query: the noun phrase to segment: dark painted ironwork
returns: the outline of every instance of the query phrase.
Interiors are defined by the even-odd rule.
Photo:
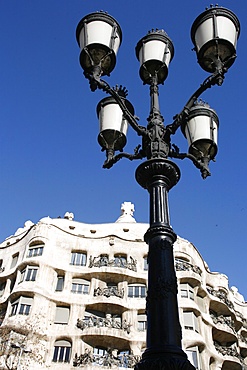
[[[219,54],[211,55],[212,61],[210,68],[211,76],[207,77],[197,90],[192,94],[180,113],[174,116],[172,124],[164,126],[164,119],[160,112],[159,105],[159,95],[158,84],[163,83],[166,72],[161,75],[159,69],[155,67],[157,63],[152,64],[152,60],[142,64],[141,77],[145,84],[150,85],[150,111],[147,127],[139,125],[138,119],[127,107],[126,102],[127,91],[124,87],[116,88],[111,88],[109,84],[101,78],[105,73],[100,64],[96,64],[92,59],[91,68],[84,68],[84,75],[89,80],[91,91],[101,89],[115,99],[122,111],[123,116],[138,135],[142,137],[142,144],[136,147],[133,154],[122,152],[115,155],[114,148],[103,148],[106,152],[106,160],[103,165],[104,168],[110,168],[123,157],[130,160],[147,158],[136,170],[136,180],[143,188],[148,190],[150,198],[150,227],[145,235],[145,241],[149,244],[148,262],[149,266],[148,271],[147,316],[147,346],[142,358],[135,366],[135,370],[195,370],[194,366],[189,362],[186,355],[181,346],[181,329],[179,321],[177,295],[177,284],[173,252],[173,245],[177,237],[170,225],[168,201],[168,193],[171,188],[176,185],[180,177],[180,171],[177,165],[167,158],[190,159],[200,171],[203,179],[210,175],[208,164],[213,156],[203,154],[196,157],[190,153],[181,153],[178,147],[171,143],[171,136],[175,134],[178,128],[187,123],[190,111],[196,104],[199,97],[208,89],[215,85],[222,85],[226,72],[236,57],[234,48],[234,53],[222,61]],[[98,257],[97,261],[91,258],[89,267],[98,266],[104,266],[103,260]],[[166,37],[159,34],[158,38],[166,41]],[[147,65],[150,61],[152,65],[150,72]],[[138,43],[137,52],[143,45]],[[165,68],[164,63],[158,68]],[[155,32],[150,36],[153,40]],[[105,265],[109,267],[109,260]],[[235,31],[239,34],[239,28]],[[195,271],[200,274],[199,270]]]
[[[168,201],[168,192],[172,187],[176,185],[180,177],[180,171],[177,165],[166,159],[159,158],[146,161],[139,166],[136,171],[136,180],[143,188],[147,189],[150,195],[150,226],[145,235],[145,241],[149,244],[148,263],[148,281],[147,304],[146,310],[147,314],[147,348],[143,355],[141,361],[135,366],[135,370],[156,369],[195,369],[188,360],[186,355],[181,348],[181,330],[178,313],[177,292],[177,283],[173,252],[173,245],[177,237],[170,225]]]
[[[113,328],[125,331],[129,334],[131,325],[129,322],[128,324],[126,320],[120,320],[116,317],[113,315],[109,314],[108,313],[106,317],[100,317],[93,315],[89,317],[82,319],[78,319],[77,322],[77,327],[83,330],[86,328],[94,327],[99,328],[105,327],[108,328]]]
[[[186,158],[190,159],[193,163],[201,172],[203,179],[211,175],[208,167],[208,163],[202,160],[198,159],[190,153],[181,153],[178,147],[171,143],[171,138],[186,120],[191,109],[203,92],[215,85],[221,85],[224,79],[224,76],[227,71],[226,67],[217,69],[211,76],[207,77],[197,90],[191,96],[180,113],[174,116],[174,121],[165,127],[164,123],[164,119],[159,110],[158,93],[158,81],[157,76],[151,77],[150,86],[151,108],[147,128],[138,124],[137,117],[132,114],[127,108],[122,98],[124,89],[125,98],[128,93],[126,89],[121,87],[119,89],[113,88],[105,81],[101,79],[101,70],[99,66],[93,66],[91,73],[84,73],[90,84],[91,90],[101,89],[112,96],[120,106],[126,119],[139,136],[142,136],[142,145],[138,145],[132,154],[122,152],[113,156],[112,150],[108,153],[106,149],[106,154],[107,158],[103,165],[103,168],[110,168],[122,158],[126,158],[130,160],[146,158],[148,159],[157,157],[168,158],[168,157],[182,159]]]
[[[212,288],[208,286],[207,287],[207,291],[213,296],[219,299],[227,305],[230,309],[234,309],[234,306],[230,300],[228,299],[227,294],[227,293],[221,290],[215,290]]]
[[[109,287],[103,288],[97,287],[99,288],[94,289],[94,295],[95,297],[100,296],[104,296],[108,298],[112,296],[114,297],[123,298],[124,296],[124,288],[119,289],[115,286],[111,286]]]
[[[76,367],[83,367],[87,365],[95,365],[108,368],[131,368],[133,369],[135,365],[139,360],[139,356],[137,356],[130,354],[120,354],[116,355],[109,349],[110,350],[106,351],[104,355],[93,354],[89,351],[85,351],[83,354],[79,355],[76,352],[75,357],[73,360],[73,366]]]
[[[90,268],[95,267],[117,267],[122,268],[129,269],[136,272],[137,270],[137,266],[136,268],[137,262],[138,261],[134,260],[130,255],[130,262],[118,258],[114,258],[110,260],[108,255],[99,255],[101,256],[94,257],[90,256],[89,259],[89,263],[88,267]]]
[[[180,260],[182,259],[176,259],[175,257],[175,267],[176,271],[191,271],[197,274],[202,275],[202,271],[199,266],[194,265],[186,261]]]

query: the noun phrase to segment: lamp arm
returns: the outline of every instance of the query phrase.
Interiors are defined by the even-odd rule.
[[[98,88],[102,90],[110,95],[114,98],[121,109],[123,113],[124,117],[128,122],[132,128],[136,131],[139,136],[146,136],[148,135],[146,127],[142,126],[140,126],[137,122],[137,117],[133,115],[132,114],[128,109],[124,101],[118,91],[111,87],[106,81],[101,79],[101,67],[99,66],[94,66],[92,72],[90,73],[84,73],[85,77],[89,80],[91,91],[95,91]],[[122,89],[122,87],[120,84],[120,88]],[[125,92],[125,93],[127,97],[127,92]]]
[[[146,136],[148,135],[146,127],[142,126],[140,126],[137,122],[137,117],[133,115],[132,114],[128,109],[124,101],[118,93],[117,91],[116,91],[107,84],[109,86],[109,90],[107,91],[116,101],[121,109],[123,113],[124,118],[126,119],[132,128],[136,131],[139,136]]]
[[[175,148],[175,150],[170,150],[169,155],[169,157],[173,158],[182,159],[182,160],[186,158],[190,159],[193,163],[200,171],[203,178],[204,179],[209,176],[211,176],[211,174],[208,167],[208,161],[205,160],[199,161],[196,157],[189,153],[180,153],[178,148],[174,145],[173,145]]]
[[[170,133],[170,135],[174,135],[177,130],[188,116],[190,110],[196,101],[201,95],[204,92],[208,89],[217,84],[217,85],[221,85],[223,83],[224,75],[227,71],[227,69],[223,68],[218,70],[213,74],[206,78],[202,84],[200,86],[191,96],[185,105],[182,111],[178,114],[173,117],[174,120],[172,124],[168,125],[166,128]]]
[[[103,165],[103,168],[105,168],[109,169],[117,162],[121,159],[124,158],[126,158],[130,160],[141,159],[145,157],[145,154],[144,154],[141,149],[140,151],[141,145],[139,145],[135,148],[134,153],[135,154],[131,154],[123,152],[116,155],[110,158],[107,158]]]

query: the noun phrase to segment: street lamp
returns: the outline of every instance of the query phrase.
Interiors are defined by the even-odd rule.
[[[173,245],[177,237],[170,225],[168,203],[168,192],[180,180],[180,171],[178,166],[167,158],[190,159],[199,170],[204,179],[210,175],[209,162],[214,159],[217,153],[217,136],[219,121],[215,111],[206,104],[198,100],[203,92],[214,85],[222,85],[225,74],[235,61],[237,40],[240,33],[239,20],[231,10],[213,5],[196,18],[192,26],[191,35],[199,65],[211,74],[191,96],[180,113],[175,116],[171,124],[164,126],[159,107],[158,86],[164,82],[168,75],[168,68],[174,54],[174,47],[168,35],[162,30],[152,30],[136,44],[136,56],[140,63],[140,77],[144,83],[150,86],[151,107],[147,127],[140,126],[135,118],[133,105],[127,100],[127,90],[121,86],[112,87],[101,77],[111,73],[116,63],[116,55],[122,39],[121,28],[114,18],[103,12],[93,13],[83,18],[77,26],[76,37],[81,50],[80,61],[85,76],[89,81],[91,90],[101,89],[110,95],[102,100],[96,108],[100,124],[99,143],[107,155],[103,167],[110,168],[123,157],[130,160],[147,158],[136,170],[136,181],[150,193],[150,226],[144,237],[149,246],[148,260],[147,327],[147,344],[141,360],[135,367],[136,370],[174,370],[178,369],[189,370],[196,369],[190,363],[181,347],[181,327],[179,321],[177,297],[177,282],[174,264]],[[137,146],[133,154],[123,152],[128,125],[130,125],[142,139],[142,144]],[[175,134],[179,127],[188,140],[189,148],[188,153],[180,153],[179,148],[171,142],[171,136]]]

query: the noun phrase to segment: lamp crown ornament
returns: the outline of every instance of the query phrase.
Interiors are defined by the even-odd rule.
[[[115,85],[117,86],[113,87],[113,90],[121,97],[126,98],[128,95],[128,90],[126,89],[127,88],[121,85]]]

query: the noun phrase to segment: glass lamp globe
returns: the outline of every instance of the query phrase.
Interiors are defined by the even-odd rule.
[[[126,119],[124,118],[122,110],[113,97],[106,97],[99,102],[97,106],[97,114],[99,121],[99,130],[98,141],[103,150],[108,150],[109,148],[115,151],[122,151],[127,142],[126,135],[127,135],[128,123]],[[122,97],[128,110],[134,115],[134,109],[131,103],[126,99]]]
[[[186,121],[181,127],[182,131],[184,135],[187,139],[189,147],[189,153],[199,160],[203,158],[207,158],[210,160],[214,159],[217,153],[217,139],[219,123],[218,117],[215,111],[211,108],[205,103],[201,102],[197,102],[191,109],[188,116]]]
[[[227,69],[233,64],[236,56],[236,47],[240,32],[240,23],[237,17],[231,10],[221,7],[216,6],[208,9],[196,18],[191,29],[191,37],[197,54],[198,62],[204,70],[211,73],[215,72],[219,60]]]
[[[80,57],[80,62],[81,66],[85,72],[90,72],[94,66],[101,66],[102,75],[109,75],[114,68],[116,63],[116,56],[122,40],[122,32],[120,26],[114,18],[105,12],[96,12],[88,15],[81,19],[76,30],[76,35],[77,41],[81,50]]]
[[[158,84],[163,84],[168,74],[168,66],[174,55],[174,48],[172,42],[167,35],[163,30],[152,30],[136,44],[136,56],[140,63],[140,76],[144,84],[151,84],[152,79],[156,74],[158,79]]]

